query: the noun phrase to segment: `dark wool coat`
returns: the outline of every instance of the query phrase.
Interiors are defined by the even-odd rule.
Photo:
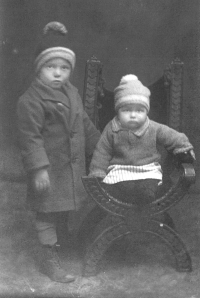
[[[52,212],[74,210],[78,210],[83,202],[86,198],[86,193],[82,184],[81,176],[85,174],[85,154],[91,155],[100,136],[100,134],[88,117],[83,108],[82,101],[76,88],[69,82],[64,86],[62,91],[53,89],[45,85],[40,81],[36,79],[25,93],[20,97],[17,108],[19,139],[24,167],[28,175],[28,193],[27,197],[33,209],[42,212]],[[51,187],[50,192],[40,195],[34,190],[33,183],[34,172],[43,167],[47,167],[49,174]]]
[[[108,165],[127,165],[140,166],[149,164],[155,162],[160,162],[161,156],[158,150],[159,145],[164,147],[168,151],[173,152],[173,154],[182,153],[193,149],[193,147],[184,133],[181,133],[165,125],[152,121],[147,118],[148,125],[144,125],[144,128],[139,130],[135,133],[129,130],[122,128],[119,124],[116,117],[108,123],[103,132],[95,150],[93,156],[90,166],[90,175],[104,178],[107,174]]]

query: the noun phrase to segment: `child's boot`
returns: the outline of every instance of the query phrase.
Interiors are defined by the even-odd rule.
[[[57,246],[56,244],[52,246],[48,245],[44,245],[43,248],[44,257],[43,259],[42,266],[41,271],[42,269],[42,273],[46,274],[50,279],[57,282],[66,283],[73,282],[75,279],[76,278],[72,275],[67,273],[60,265],[59,256],[58,258],[57,250]]]

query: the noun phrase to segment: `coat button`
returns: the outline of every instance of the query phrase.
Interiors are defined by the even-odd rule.
[[[63,111],[63,104],[61,103],[57,103],[57,108],[59,111]]]

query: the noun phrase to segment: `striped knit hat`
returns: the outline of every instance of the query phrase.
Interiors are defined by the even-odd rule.
[[[67,30],[65,26],[61,23],[57,22],[50,22],[44,27],[43,32],[42,39],[38,46],[35,54],[36,58],[35,59],[35,69],[36,73],[40,70],[43,65],[49,60],[53,58],[62,58],[66,60],[71,64],[72,70],[74,69],[76,59],[75,54],[69,47],[69,42],[67,38]]]
[[[115,104],[115,108],[116,112],[123,106],[127,104],[136,103],[143,105],[147,110],[149,113],[150,105],[150,94],[151,96],[150,90],[141,83],[135,75],[131,74],[130,74],[123,77],[122,78],[119,85],[114,91]]]

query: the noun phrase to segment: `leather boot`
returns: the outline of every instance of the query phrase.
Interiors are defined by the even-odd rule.
[[[75,281],[75,277],[73,275],[67,274],[67,272],[61,267],[59,259],[57,252],[57,249],[58,245],[56,244],[53,246],[51,246],[47,245],[43,246],[43,250],[44,256],[41,269],[42,273],[46,274],[51,280],[62,283],[69,283]]]

